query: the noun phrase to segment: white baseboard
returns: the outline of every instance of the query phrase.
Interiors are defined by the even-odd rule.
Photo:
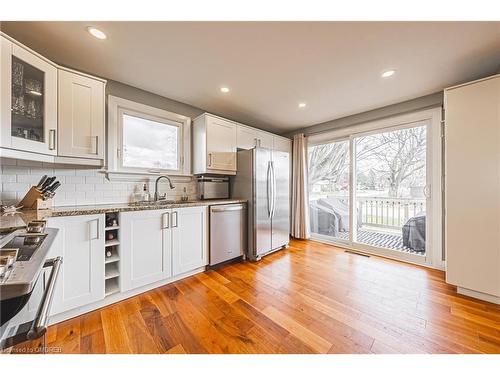
[[[120,301],[148,291],[171,283],[179,280],[205,271],[206,267],[204,266],[168,279],[163,280],[134,289],[126,292],[114,294],[107,297],[100,301],[64,312],[50,317],[49,322],[49,326],[78,316],[115,303]]]
[[[457,287],[457,293],[464,295],[482,300],[500,305],[500,296],[497,296],[484,293],[460,287]]]

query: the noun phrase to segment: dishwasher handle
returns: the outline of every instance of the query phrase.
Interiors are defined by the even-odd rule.
[[[211,212],[217,212],[236,211],[240,211],[245,209],[245,205],[243,204],[238,204],[236,205],[224,205],[212,206],[211,208]]]

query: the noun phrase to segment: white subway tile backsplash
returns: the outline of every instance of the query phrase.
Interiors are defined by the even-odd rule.
[[[133,200],[135,194],[143,191],[144,182],[116,181],[111,182],[105,179],[103,174],[100,170],[87,168],[75,169],[75,166],[58,165],[9,159],[0,159],[0,204],[14,204],[20,201],[31,186],[36,184],[43,175],[56,176],[62,185],[57,191],[55,198],[55,205],[61,206],[76,205],[87,205],[111,203],[126,203]],[[159,183],[159,191],[167,194],[168,199],[180,199],[185,186],[190,199],[194,199],[196,195],[196,182],[174,182],[175,189],[171,190],[166,182]],[[147,189],[152,197],[154,190],[155,182],[147,182]]]
[[[14,192],[23,191],[26,193],[30,187],[30,184],[26,183],[3,183],[2,186],[2,191],[9,192]]]
[[[83,184],[76,184],[75,190],[78,191],[94,191],[95,189],[95,185],[93,184],[81,183]]]
[[[103,184],[104,182],[104,178],[100,176],[96,176],[92,177],[93,176],[88,176],[86,177],[85,178],[85,182],[88,184]]]
[[[40,178],[39,176],[30,174],[31,175],[17,175],[17,182],[24,182],[32,184],[30,185],[35,185],[39,182]]]
[[[85,184],[85,177],[83,176],[65,176],[65,183],[81,184]]]
[[[74,192],[76,190],[76,186],[75,184],[61,183],[63,184],[59,187],[58,191],[69,192]]]
[[[98,191],[109,191],[113,190],[112,184],[108,182],[104,182],[106,183],[96,184],[95,186],[95,190]]]
[[[0,177],[0,182],[6,183],[15,182],[17,181],[16,175],[1,174]]]

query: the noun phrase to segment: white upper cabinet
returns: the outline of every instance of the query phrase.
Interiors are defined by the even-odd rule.
[[[58,152],[59,156],[99,159],[104,159],[105,143],[105,118],[104,114],[105,100],[105,81],[96,79],[70,71],[60,69],[58,79],[58,105],[59,143]]]
[[[1,47],[0,82],[0,156],[29,160],[74,164],[103,165],[105,148],[105,80],[60,67],[37,53],[22,45],[3,33],[0,37]]]
[[[261,131],[257,131],[257,135],[259,147],[261,147],[271,149],[273,148],[273,135],[269,133]]]
[[[48,155],[57,155],[57,67],[49,61],[1,36],[1,69],[0,73],[1,95],[0,115],[1,123],[1,146],[10,149]]]
[[[256,129],[252,128],[246,126],[238,125],[237,132],[237,147],[240,149],[250,149],[254,147],[258,146],[258,134]]]
[[[290,139],[278,136],[273,136],[273,150],[275,150],[287,152],[291,154],[292,150],[292,140]]]
[[[238,124],[237,135],[237,147],[240,149],[250,149],[254,147],[261,147],[271,149],[273,148],[273,135],[269,133],[250,127],[243,125]]]
[[[207,173],[220,174],[236,174],[237,125],[231,121],[207,114],[203,114],[194,120],[193,131],[193,153],[194,157],[193,164],[193,174]]]

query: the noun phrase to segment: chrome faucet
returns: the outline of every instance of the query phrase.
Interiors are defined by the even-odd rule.
[[[162,195],[159,195],[158,190],[158,184],[160,179],[164,178],[168,180],[170,187],[170,189],[174,189],[174,186],[171,180],[168,176],[164,175],[160,176],[156,179],[155,186],[154,201],[158,201],[166,198],[166,193]]]

